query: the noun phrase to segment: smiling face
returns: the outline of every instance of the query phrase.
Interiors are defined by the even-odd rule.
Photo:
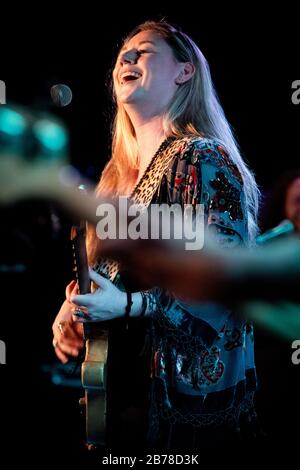
[[[114,85],[115,94],[118,102],[127,105],[134,105],[147,107],[155,113],[164,112],[167,108],[175,93],[178,87],[176,82],[183,72],[184,67],[184,63],[179,63],[175,58],[172,50],[165,40],[156,33],[149,31],[141,31],[129,40],[120,51],[113,73]]]
[[[293,222],[295,226],[297,232],[300,232],[300,178],[296,178],[289,187],[286,194],[285,209],[285,213],[287,218]]]

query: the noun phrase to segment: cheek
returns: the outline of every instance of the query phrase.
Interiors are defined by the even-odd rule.
[[[121,87],[117,79],[113,78],[113,86],[112,88],[113,96],[118,97],[120,93],[121,89]]]
[[[166,93],[169,94],[174,92],[177,87],[176,86],[174,76],[169,72],[171,71],[163,71],[160,69],[156,70],[153,70],[149,76],[149,81],[153,86],[156,90],[161,90],[162,93]]]
[[[173,62],[167,59],[163,61],[161,59],[157,60],[157,57],[149,57],[144,63],[143,65],[145,68],[147,79],[154,83],[165,85],[163,86],[173,85],[175,81],[176,75],[176,68]]]
[[[117,79],[119,71],[118,67],[117,69],[116,67],[113,71],[112,75],[113,85],[115,88],[118,83],[118,79]]]

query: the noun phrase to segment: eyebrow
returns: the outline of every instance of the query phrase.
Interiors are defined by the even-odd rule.
[[[141,41],[138,45],[138,47],[146,43],[149,43],[155,46],[156,45],[153,41],[149,40],[143,40],[145,41]],[[121,50],[120,52],[123,52],[127,50],[126,46],[124,46]]]

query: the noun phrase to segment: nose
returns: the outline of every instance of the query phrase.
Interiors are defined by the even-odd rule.
[[[120,57],[120,62],[122,66],[124,63],[128,63],[131,64],[136,63],[138,56],[138,52],[135,50],[131,50],[129,51],[123,52]]]

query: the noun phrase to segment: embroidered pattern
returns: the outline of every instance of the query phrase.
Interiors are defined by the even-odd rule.
[[[222,212],[228,212],[230,219],[234,221],[237,220],[243,220],[243,214],[241,206],[240,191],[234,186],[229,181],[223,172],[217,170],[216,174],[216,178],[210,181],[211,187],[216,190],[216,193],[210,202],[210,209],[216,210]]]
[[[235,329],[231,329],[225,330],[226,343],[224,344],[224,348],[226,351],[230,351],[234,349],[235,348],[243,346],[244,339],[244,335],[242,331],[237,328],[233,328]]]

